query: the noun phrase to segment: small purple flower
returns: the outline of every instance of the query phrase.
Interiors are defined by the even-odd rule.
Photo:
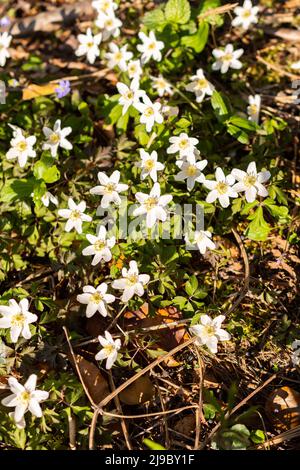
[[[0,27],[6,27],[10,25],[11,23],[11,19],[10,21],[9,17],[2,17],[4,18],[0,18]]]
[[[70,83],[68,80],[60,80],[58,84],[58,86],[55,90],[55,92],[57,96],[59,99],[64,97],[69,94],[71,90]]]

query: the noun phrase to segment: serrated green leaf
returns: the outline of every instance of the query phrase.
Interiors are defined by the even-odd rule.
[[[191,14],[191,10],[190,5],[188,0],[169,0],[166,5],[165,10],[165,17],[168,22],[179,24],[185,24],[189,21]]]

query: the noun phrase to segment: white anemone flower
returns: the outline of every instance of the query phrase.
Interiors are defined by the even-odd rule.
[[[198,139],[189,137],[186,133],[182,132],[179,136],[173,136],[169,138],[170,145],[167,149],[167,153],[170,154],[179,153],[179,159],[185,159],[189,158],[194,159],[194,156],[196,148],[195,146],[199,143]]]
[[[112,258],[111,248],[115,245],[116,241],[115,237],[107,238],[107,232],[105,227],[101,225],[97,236],[89,234],[86,235],[87,240],[92,244],[83,249],[82,254],[85,256],[94,256],[91,264],[94,266],[98,264],[102,260],[105,262],[109,262]]]
[[[40,403],[48,399],[49,395],[48,391],[36,390],[37,375],[31,374],[24,385],[20,384],[16,378],[12,377],[8,378],[8,385],[12,394],[4,398],[1,402],[5,407],[13,407],[16,409],[10,415],[14,420],[17,427],[21,429],[25,428],[26,423],[25,422],[24,416],[27,411],[30,411],[32,415],[39,418],[42,417],[42,410],[40,406]]]
[[[0,66],[3,67],[5,66],[6,62],[7,59],[11,57],[10,56],[9,49],[12,38],[13,37],[7,33],[9,32],[5,32],[1,34],[0,35]]]
[[[43,127],[43,132],[47,140],[43,145],[43,150],[50,150],[51,154],[53,158],[57,156],[58,148],[60,147],[66,150],[71,150],[74,146],[65,138],[72,132],[72,128],[70,127],[61,128],[61,119],[57,119],[54,125],[53,130],[47,127]]]
[[[93,35],[91,28],[88,28],[86,34],[79,34],[77,38],[80,44],[75,52],[76,56],[81,56],[86,55],[89,63],[93,65],[100,52],[99,46],[102,39],[102,34],[100,33]]]
[[[108,287],[106,283],[102,283],[96,288],[89,285],[83,287],[83,293],[78,295],[77,296],[77,301],[83,304],[87,305],[86,312],[86,317],[91,318],[97,311],[104,317],[106,317],[108,313],[107,310],[107,304],[113,303],[115,300],[115,296],[107,293],[107,289]]]
[[[49,207],[50,203],[50,202],[56,206],[58,206],[58,200],[53,194],[48,191],[47,192],[46,191],[42,197],[41,196],[41,201],[45,207]]]
[[[142,53],[141,59],[142,63],[147,63],[152,57],[156,61],[161,61],[162,57],[161,51],[164,47],[164,43],[157,40],[154,32],[150,30],[149,36],[142,32],[141,31],[138,35],[142,42],[142,44],[137,44],[137,50]]]
[[[127,69],[127,62],[132,59],[133,55],[131,51],[127,51],[127,44],[120,48],[115,44],[110,42],[109,47],[110,52],[105,53],[105,57],[108,61],[108,67],[112,69],[117,66],[122,71],[126,71]]]
[[[145,124],[147,132],[151,132],[152,129],[155,123],[161,124],[163,121],[163,116],[161,113],[161,104],[158,102],[153,103],[145,93],[142,97],[143,102],[135,103],[135,108],[141,113],[140,120],[140,124]]]
[[[152,81],[153,87],[157,92],[160,97],[162,97],[165,95],[171,95],[173,94],[172,85],[161,75],[158,77],[151,77]]]
[[[92,2],[92,4],[93,8],[98,12],[102,12],[108,14],[113,13],[118,7],[118,5],[112,0],[96,0]]]
[[[188,191],[191,191],[194,187],[196,181],[202,183],[205,181],[205,177],[202,171],[208,164],[208,160],[195,161],[197,160],[191,161],[183,161],[181,160],[176,162],[177,166],[180,168],[180,172],[175,176],[175,181],[182,181],[186,180],[187,186]]]
[[[140,60],[132,60],[128,62],[127,67],[127,72],[130,79],[139,78],[142,74],[142,69],[141,65]]]
[[[219,166],[215,173],[216,180],[205,180],[203,183],[204,186],[210,190],[206,198],[206,202],[211,203],[215,202],[217,198],[223,208],[227,208],[230,203],[230,198],[234,198],[238,197],[238,193],[232,187],[235,181],[235,177],[231,174],[225,177],[223,170]]]
[[[254,202],[258,195],[262,197],[268,197],[268,191],[263,184],[271,178],[271,173],[268,171],[264,171],[257,173],[256,164],[253,160],[248,166],[246,172],[239,169],[233,169],[232,174],[238,182],[233,185],[232,190],[238,192],[245,192],[245,196],[246,200],[250,203]]]
[[[257,94],[253,96],[251,94],[248,99],[249,101],[249,106],[247,107],[248,119],[258,124],[259,123],[259,119],[261,106],[261,99],[260,95]]]
[[[140,97],[144,96],[145,91],[139,89],[139,80],[140,79],[136,78],[131,81],[129,88],[125,83],[119,82],[116,85],[116,86],[120,95],[119,102],[123,107],[122,111],[122,115],[125,115],[130,107],[131,106],[135,106],[139,101]]]
[[[111,37],[111,36],[115,38],[119,36],[120,34],[120,28],[122,25],[122,21],[117,18],[114,14],[114,12],[104,13],[106,12],[99,12],[95,23],[98,28],[102,30],[102,37],[103,41],[105,41]]]
[[[86,205],[85,201],[82,201],[77,205],[72,198],[69,198],[68,205],[69,209],[62,209],[58,210],[58,215],[64,218],[68,219],[65,226],[65,231],[70,232],[75,227],[76,232],[80,234],[82,233],[82,222],[88,222],[92,221],[92,217],[87,215],[84,213],[86,209]]]
[[[188,234],[186,234],[185,238],[186,242],[190,244],[197,245],[198,248],[201,254],[204,255],[208,249],[213,251],[216,247],[215,243],[212,240],[212,235],[210,231],[198,230],[200,231],[195,231],[191,240]]]
[[[141,180],[144,180],[148,175],[154,181],[152,182],[157,182],[157,172],[163,170],[165,166],[165,165],[157,161],[158,157],[157,152],[152,150],[151,154],[142,149],[139,150],[140,154],[141,162],[137,162],[139,163],[136,165],[142,169],[141,176]]]
[[[99,334],[98,339],[102,347],[102,349],[95,355],[95,359],[101,361],[106,359],[106,368],[108,371],[112,367],[116,360],[118,355],[118,351],[119,351],[121,347],[121,343],[120,339],[114,340],[109,332],[105,330],[105,338]]]
[[[254,24],[258,22],[257,13],[258,15],[259,7],[257,6],[253,6],[251,0],[245,0],[243,6],[238,6],[234,8],[234,12],[236,16],[232,21],[232,26],[234,27],[239,26],[246,30],[250,27],[251,24]]]
[[[2,318],[0,318],[0,328],[4,329],[9,328],[10,330],[10,336],[13,343],[17,342],[20,335],[26,339],[30,339],[32,335],[31,334],[29,326],[32,323],[36,322],[38,318],[34,313],[29,312],[29,303],[27,299],[23,299],[18,303],[13,299],[9,299],[9,306],[0,305],[0,313],[2,314]]]
[[[231,336],[227,331],[221,328],[221,325],[225,318],[225,315],[220,315],[213,319],[206,315],[201,315],[199,324],[196,324],[190,327],[190,332],[197,337],[196,344],[200,346],[205,346],[209,349],[211,353],[217,353],[218,347],[218,341],[226,341],[230,340]]]
[[[128,185],[119,183],[120,177],[120,172],[117,170],[112,173],[113,174],[109,177],[103,172],[99,172],[97,176],[100,183],[101,184],[94,187],[90,190],[90,194],[100,195],[102,196],[101,203],[101,208],[108,208],[111,202],[117,205],[121,205],[121,199],[119,193],[126,191],[128,189]]]
[[[232,44],[227,44],[224,50],[220,49],[214,49],[212,52],[213,56],[217,59],[212,65],[212,69],[216,71],[220,70],[222,74],[226,73],[230,68],[234,69],[238,69],[242,68],[242,63],[238,60],[242,55],[244,51],[242,48],[235,50],[234,49]]]
[[[172,200],[172,195],[165,194],[161,196],[161,189],[159,183],[154,183],[153,187],[150,192],[150,194],[146,194],[138,191],[135,195],[136,200],[140,203],[140,206],[133,211],[133,215],[134,217],[146,214],[146,224],[147,228],[152,228],[158,220],[164,222],[167,220],[167,216],[168,212],[165,208]]]
[[[33,148],[36,142],[36,137],[32,136],[26,137],[23,133],[24,131],[16,126],[10,125],[13,130],[13,137],[10,142],[11,147],[6,154],[6,158],[9,160],[17,159],[20,166],[22,169],[26,165],[28,158],[36,158],[36,152]]]
[[[121,298],[122,302],[127,303],[134,295],[138,295],[140,297],[144,295],[144,286],[148,284],[150,277],[148,274],[139,274],[139,270],[136,261],[131,260],[129,264],[129,269],[125,268],[122,269],[122,278],[113,281],[111,286],[115,289],[124,291]]]
[[[191,76],[190,79],[191,81],[185,88],[187,91],[195,93],[196,98],[196,102],[201,103],[205,97],[206,95],[210,96],[214,93],[215,88],[205,77],[202,69],[198,69],[196,72],[196,75]]]

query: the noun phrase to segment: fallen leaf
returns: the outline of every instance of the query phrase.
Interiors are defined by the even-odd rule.
[[[174,426],[174,430],[183,434],[186,436],[191,436],[195,431],[196,424],[195,417],[194,415],[188,415],[186,416],[185,416],[179,420],[178,420]]]
[[[124,403],[128,405],[135,405],[144,403],[151,400],[153,397],[155,392],[154,387],[149,377],[150,376],[141,376],[134,382],[119,394],[120,400]]]
[[[283,431],[287,430],[292,429],[300,425],[300,393],[293,389],[287,386],[276,389],[276,390],[271,393],[266,402],[266,412],[270,420],[276,429]]]
[[[55,89],[57,88],[57,84],[50,84],[42,85],[42,86],[34,84],[29,84],[23,91],[23,100],[30,100],[36,98],[40,96],[45,96],[50,95],[55,93]]]
[[[80,371],[83,380],[85,385],[88,390],[91,397],[96,404],[100,403],[103,399],[109,395],[110,391],[107,382],[96,365],[88,361],[83,357],[79,355],[76,355],[76,361]],[[69,358],[75,370],[76,370],[75,365],[73,359],[71,355],[69,355]]]

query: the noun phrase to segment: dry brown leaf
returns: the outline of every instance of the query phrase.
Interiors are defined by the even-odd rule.
[[[195,431],[196,424],[195,417],[194,415],[188,415],[177,421],[174,427],[174,430],[183,434],[186,436],[191,436]]]
[[[121,401],[122,402],[128,405],[136,405],[144,403],[151,400],[153,398],[155,390],[153,385],[149,377],[150,376],[141,376],[134,382],[121,392],[119,396]]]
[[[276,429],[283,431],[287,430],[292,429],[300,425],[300,393],[293,389],[287,386],[276,389],[269,397],[266,402],[266,412],[270,420]]]
[[[40,96],[45,96],[50,95],[55,93],[55,89],[57,88],[57,84],[48,84],[40,86],[41,85],[32,84],[28,85],[23,91],[23,100],[30,100],[36,98]]]
[[[76,361],[80,371],[83,380],[88,390],[91,397],[96,404],[100,403],[103,399],[109,395],[110,391],[107,382],[96,365],[88,361],[83,357],[79,355],[76,355]],[[71,356],[69,358],[74,368],[75,368],[74,362]]]

